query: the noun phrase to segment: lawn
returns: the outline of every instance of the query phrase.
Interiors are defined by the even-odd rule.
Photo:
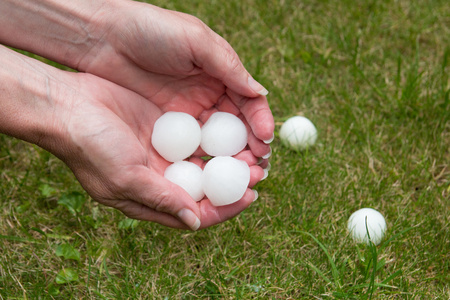
[[[178,231],[155,224],[129,220],[118,212],[93,202],[81,188],[68,168],[52,155],[32,145],[0,134],[0,299],[342,299],[450,299],[450,293],[450,24],[450,6],[446,0],[310,1],[287,0],[171,1],[158,0],[151,3],[195,15],[228,40],[252,75],[270,91],[268,98],[277,124],[269,177],[256,186],[261,197],[235,219],[199,232]],[[385,216],[388,227],[384,241],[378,247],[355,244],[347,232],[347,220],[354,211],[364,207],[373,207]],[[295,152],[282,145],[278,136],[279,127],[287,118],[298,114],[308,117],[317,127],[319,136],[315,146],[303,152]]]

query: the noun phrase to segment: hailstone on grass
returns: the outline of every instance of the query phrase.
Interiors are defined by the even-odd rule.
[[[201,147],[208,155],[215,156],[231,156],[237,154],[245,148],[247,144],[247,129],[242,120],[230,113],[222,112],[216,112],[210,116],[206,123],[202,127]]]
[[[201,129],[196,119],[192,116],[186,113],[180,112],[168,112],[164,114],[155,122],[152,135],[152,145],[161,156],[168,161],[173,162],[180,161],[192,155],[200,145],[201,137]]]
[[[315,126],[310,120],[305,117],[299,116],[289,118],[281,127],[280,132],[280,138],[283,143],[289,147],[295,150],[303,150],[315,144],[317,137],[317,131]]]
[[[348,222],[348,229],[353,239],[358,242],[362,243],[369,244],[369,235],[371,240],[375,245],[379,245],[385,233],[387,225],[385,220],[382,214],[376,210],[371,208],[363,208],[358,210],[351,215]]]
[[[214,206],[221,206],[231,204],[241,199],[243,196],[248,186],[250,179],[250,169],[246,162],[227,156],[218,156],[211,159],[204,168],[202,177],[203,187],[205,194]]]
[[[179,161],[174,163],[167,167],[164,173],[164,177],[183,188],[195,201],[200,201],[204,196],[202,181],[202,175],[203,171],[199,166],[191,162],[185,161]]]

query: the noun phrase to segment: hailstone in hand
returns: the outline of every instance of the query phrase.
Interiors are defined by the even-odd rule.
[[[353,239],[358,242],[369,244],[369,236],[371,241],[376,245],[379,245],[381,241],[384,236],[387,226],[384,218],[382,214],[376,210],[371,208],[363,208],[353,213],[350,217],[348,223],[348,229]],[[368,237],[367,231],[369,235]]]
[[[315,144],[317,137],[317,131],[313,123],[308,119],[304,117],[300,116],[290,117],[281,127],[280,132],[280,137],[283,143],[289,147],[295,150],[303,150]]]
[[[210,116],[206,123],[202,127],[201,147],[208,155],[215,156],[231,156],[236,154],[243,150],[247,144],[247,129],[242,120],[230,113],[222,112],[216,112]]]
[[[202,181],[202,175],[203,171],[199,166],[191,162],[185,161],[179,161],[174,163],[167,167],[164,173],[164,177],[183,188],[195,201],[200,201],[204,196]]]
[[[248,186],[250,179],[250,169],[246,162],[227,156],[218,156],[211,159],[204,168],[202,176],[203,187],[205,194],[214,206],[221,206],[231,204],[241,199],[243,196]]]
[[[155,122],[151,141],[153,146],[162,157],[168,161],[173,162],[180,161],[192,155],[200,145],[201,137],[201,129],[196,119],[192,116],[186,113],[180,112],[168,112],[164,114]]]

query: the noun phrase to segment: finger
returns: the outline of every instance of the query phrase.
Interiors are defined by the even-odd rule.
[[[242,115],[240,116],[246,127],[247,131],[247,142],[248,146],[251,150],[252,153],[257,157],[267,158],[270,156],[271,150],[270,146],[266,143],[256,137],[247,121],[248,120],[243,119]]]
[[[221,98],[216,105],[216,107],[219,111],[226,112],[230,113],[236,116],[240,115],[241,112],[240,111],[238,107],[233,103],[229,97],[225,94],[224,97]]]
[[[254,186],[260,181],[265,179],[268,175],[268,170],[267,170],[259,164],[260,162],[261,164],[260,159],[254,156],[251,151],[247,150],[245,150],[241,152],[234,156],[234,158],[244,161],[249,165],[250,169],[250,179],[249,186],[250,188]]]
[[[235,158],[244,161],[250,166],[255,165],[258,163],[259,159],[254,155],[253,155],[252,151],[248,150],[244,150],[233,156]]]
[[[275,126],[273,116],[270,109],[266,98],[262,96],[255,98],[250,98],[240,95],[229,89],[227,89],[227,93],[234,104],[238,107],[250,126],[255,137],[269,144],[273,140],[274,134],[274,130]]]
[[[260,162],[259,160],[258,165],[264,169],[266,169],[270,170],[271,166],[269,160],[267,159],[260,159]]]
[[[158,223],[165,226],[180,229],[190,229],[186,224],[180,221],[180,220],[169,214],[161,212],[158,212],[140,203],[130,200],[117,200],[114,204],[109,203],[107,204],[121,211],[125,215],[130,218],[140,220],[153,222]]]
[[[267,159],[271,154],[271,150],[270,146],[261,140],[257,138],[256,137],[253,133],[254,132],[249,132],[248,135],[248,145],[252,152],[256,157],[261,157]]]
[[[258,195],[253,190],[247,189],[243,197],[238,201],[234,203],[229,205],[216,207],[212,205],[209,200],[202,200],[199,204],[202,218],[201,219],[201,228],[206,228],[226,221],[238,215],[250,205],[255,199]]]
[[[250,179],[249,186],[250,188],[254,187],[257,183],[267,178],[268,174],[268,170],[264,169],[259,166],[251,166],[250,169]]]
[[[193,230],[197,230],[200,225],[200,212],[198,206],[194,200],[190,197],[186,191],[177,185],[171,182],[159,174],[143,166],[139,166],[131,170],[132,174],[128,177],[134,179],[128,180],[127,185],[124,189],[126,198],[135,200],[140,203],[157,212],[169,214],[181,221]]]
[[[229,88],[240,94],[250,97],[256,97],[259,95],[267,95],[268,91],[249,74],[240,60],[237,54],[229,44],[221,37],[204,25],[207,31],[208,35],[198,35],[198,38],[194,40],[191,46],[193,50],[194,63],[208,74],[219,79]],[[209,39],[204,37],[209,35]]]

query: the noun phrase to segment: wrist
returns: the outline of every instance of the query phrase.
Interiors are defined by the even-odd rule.
[[[63,1],[55,0],[29,1],[3,0],[0,3],[0,43],[37,54],[72,68],[77,68],[79,61],[101,42],[103,24],[99,24],[105,19],[101,16],[105,13],[105,8],[115,2],[106,0],[98,0],[94,1],[86,0]]]
[[[54,144],[66,145],[63,121],[66,117],[63,106],[71,104],[70,96],[59,87],[63,76],[64,72],[48,66],[4,47],[0,46],[0,81],[0,132],[37,145],[53,153]],[[52,69],[62,74],[51,74]]]

